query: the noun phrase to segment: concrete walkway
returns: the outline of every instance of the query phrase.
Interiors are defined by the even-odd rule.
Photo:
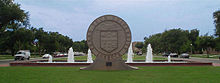
[[[206,62],[219,63],[220,65],[220,60],[218,59],[205,58],[200,58],[194,57],[190,57],[190,59],[195,61]]]
[[[204,58],[190,57],[189,59],[181,58],[173,58],[171,59],[181,60],[185,60],[198,62],[211,63],[213,63],[213,66],[220,66],[220,60],[218,59]]]
[[[8,59],[4,60],[0,60],[0,67],[5,67],[9,66],[9,63],[15,61],[12,59]]]
[[[9,66],[10,61],[11,62],[14,62],[14,59],[6,59],[4,60],[0,60],[0,67],[5,67]],[[30,58],[30,60],[39,60],[43,58],[39,57],[37,58]]]
[[[10,61],[11,62],[14,62],[14,59],[6,59],[4,60],[0,60],[0,67],[5,67],[9,66]],[[30,60],[44,60],[42,57],[38,57],[36,58],[30,58]],[[56,57],[59,58],[67,58],[65,57]],[[46,60],[48,59],[44,59]]]

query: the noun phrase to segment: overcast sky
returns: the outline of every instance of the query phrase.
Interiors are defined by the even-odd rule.
[[[73,41],[78,41],[86,39],[86,33],[88,28],[92,21],[100,16],[108,14],[112,14],[120,17],[126,21],[130,28],[132,33],[132,41],[143,41],[145,36],[148,36],[154,34],[163,32],[165,30],[176,28],[180,28],[186,30],[196,29],[200,30],[201,35],[202,34],[208,33],[213,35],[215,27],[213,23],[213,15],[212,17],[213,12],[220,9],[220,0],[14,0],[18,3],[21,4],[21,8],[29,12],[30,16],[30,21],[31,25],[38,28],[43,27],[47,31],[51,31],[58,32],[64,35],[66,35],[73,39]]]

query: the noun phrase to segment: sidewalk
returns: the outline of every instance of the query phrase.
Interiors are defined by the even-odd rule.
[[[0,60],[0,67],[8,67],[10,62],[13,62],[15,60],[13,59],[7,59],[3,60]],[[43,58],[40,57],[36,57],[38,58],[30,58],[30,60],[39,60]]]
[[[213,63],[213,66],[220,66],[220,64],[218,63]]]
[[[218,59],[202,58],[194,57],[190,57],[189,59],[183,58],[173,58],[171,59],[182,60],[194,61],[199,62],[212,63],[214,67],[215,66],[220,66],[220,60]]]
[[[10,61],[15,59],[3,59],[5,60],[0,60],[0,62],[3,61]]]
[[[0,64],[0,67],[8,67],[10,65],[8,64]]]
[[[202,62],[208,62],[220,64],[220,60],[219,59],[215,59],[205,58],[200,58],[194,57],[190,57],[190,60]]]

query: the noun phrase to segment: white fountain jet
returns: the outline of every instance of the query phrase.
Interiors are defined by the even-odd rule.
[[[152,51],[151,44],[148,44],[147,51],[146,55],[147,53],[146,57],[146,61],[144,62],[147,62],[152,63],[153,61],[153,56]]]
[[[87,59],[87,63],[93,63],[91,50],[89,48],[88,50],[88,54]]]
[[[132,63],[133,61],[133,54],[132,45],[132,41],[128,50],[127,63]]]
[[[51,55],[47,55],[49,56],[48,61],[50,63],[52,63],[52,56]]]
[[[168,58],[168,62],[171,62],[171,58],[169,54]]]
[[[72,48],[73,47],[69,48],[68,53],[68,58],[67,62],[70,63],[74,63],[74,53]]]

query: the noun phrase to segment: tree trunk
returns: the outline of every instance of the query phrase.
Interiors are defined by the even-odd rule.
[[[39,56],[41,56],[41,49],[39,49]]]
[[[15,54],[15,50],[11,50],[11,55],[14,56]]]
[[[207,48],[206,52],[207,50],[207,58],[209,58],[209,49]]]

